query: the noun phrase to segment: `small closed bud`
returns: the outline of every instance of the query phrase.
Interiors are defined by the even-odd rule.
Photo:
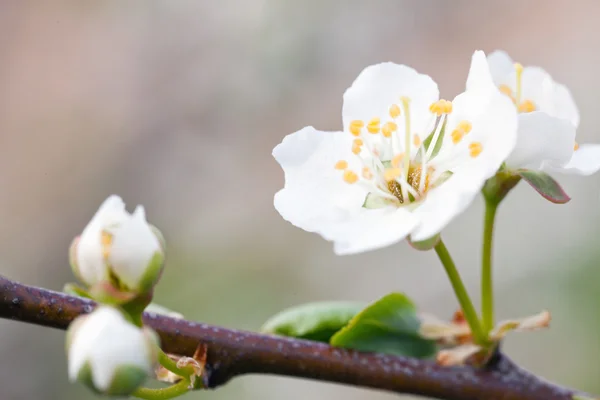
[[[143,206],[138,206],[131,215],[125,209],[125,205],[120,197],[112,195],[101,206],[81,235],[73,241],[70,252],[71,266],[76,276],[83,282],[91,287],[99,287],[108,292],[122,292],[132,294],[138,294],[150,291],[159,279],[164,263],[164,246],[162,236],[155,227],[147,223]]]
[[[147,328],[139,328],[127,321],[117,309],[109,307],[100,307],[90,314],[77,318],[68,328],[66,345],[68,360],[68,373],[70,381],[80,381],[97,392],[113,396],[126,396],[135,391],[152,372],[157,360],[157,353],[158,339],[155,333]]]

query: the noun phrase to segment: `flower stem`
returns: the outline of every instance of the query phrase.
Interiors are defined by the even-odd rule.
[[[169,371],[179,376],[189,379],[190,376],[194,374],[194,370],[192,366],[187,366],[183,368],[179,368],[176,361],[172,360],[164,351],[157,346],[158,354],[158,360],[161,365]]]
[[[494,306],[493,283],[492,258],[492,252],[494,225],[498,202],[486,198],[485,205],[485,213],[482,252],[481,288],[482,302],[482,323],[483,329],[486,334],[494,327]]]
[[[165,400],[174,398],[182,395],[188,392],[190,383],[188,379],[184,379],[179,382],[171,386],[165,388],[157,389],[146,388],[142,387],[137,389],[132,395],[139,398],[149,400]]]
[[[442,240],[441,239],[435,247],[435,250],[439,258],[445,269],[467,322],[471,330],[474,339],[477,344],[484,345],[487,343],[487,339],[482,329],[479,318],[462,280],[454,262]]]

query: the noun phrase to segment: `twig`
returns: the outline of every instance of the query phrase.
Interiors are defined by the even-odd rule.
[[[574,393],[584,397],[588,395],[552,384],[520,368],[502,354],[498,354],[484,370],[467,367],[441,367],[433,362],[388,355],[367,353],[331,347],[322,343],[234,330],[147,313],[144,321],[160,334],[163,349],[167,352],[182,355],[192,356],[200,342],[208,347],[207,375],[204,380],[209,388],[216,388],[236,376],[253,373],[279,375],[305,378],[450,400],[572,400]],[[0,317],[64,330],[74,318],[81,314],[91,312],[95,306],[93,302],[73,296],[20,284],[0,276]]]

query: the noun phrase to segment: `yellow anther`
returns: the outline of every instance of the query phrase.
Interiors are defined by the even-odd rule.
[[[369,168],[368,167],[364,167],[362,171],[362,175],[365,179],[369,180],[373,178],[373,174]]]
[[[384,175],[384,179],[388,182],[392,181],[396,179],[401,176],[402,173],[400,168],[390,168],[385,170]]]
[[[476,157],[482,152],[483,148],[481,143],[479,142],[473,142],[469,144],[469,146],[470,156],[474,158]]]
[[[459,143],[462,139],[464,137],[465,133],[464,131],[457,128],[451,133],[451,137],[454,144],[455,144]]]
[[[443,114],[442,105],[439,100],[436,102],[432,103],[429,108],[430,112],[439,116]]]
[[[375,134],[379,133],[380,127],[380,118],[376,117],[372,119],[368,122],[367,129],[370,133]]]
[[[529,100],[524,100],[518,107],[518,111],[522,113],[526,113],[535,111],[536,109],[535,103],[533,101]]]
[[[357,182],[359,178],[357,174],[350,170],[345,170],[343,176],[343,180],[347,183],[352,184]]]
[[[575,141],[574,148],[573,147],[574,151],[578,150],[580,146],[578,146],[580,145],[576,142]]]
[[[456,129],[461,131],[465,134],[468,134],[472,129],[472,125],[469,121],[463,120],[457,124],[457,128]]]
[[[404,157],[404,153],[401,153],[394,156],[391,161],[391,165],[396,168],[398,168],[400,167]]]
[[[435,102],[430,105],[430,112],[439,116],[452,112],[452,103],[449,101],[442,99]]]
[[[364,122],[360,120],[354,120],[350,122],[349,129],[350,133],[355,136],[360,136],[361,130],[364,126]]]
[[[391,137],[392,133],[396,131],[397,131],[397,127],[396,123],[389,121],[391,122],[386,122],[383,126],[381,130],[384,137],[388,138]]]
[[[500,92],[512,98],[513,98],[513,92],[509,85],[504,84],[500,84],[498,88],[499,88]]]
[[[521,64],[517,62],[518,63],[514,63],[514,67],[517,74],[521,74],[522,73],[524,68]]]
[[[451,101],[444,100],[444,113],[448,114],[452,113],[453,107],[453,105]]]
[[[352,152],[356,155],[360,154],[360,153],[362,149],[362,147],[358,145],[354,144],[353,144],[352,148]]]
[[[364,143],[362,139],[358,138],[353,140],[353,145],[356,146],[362,146]]]
[[[334,168],[338,170],[345,170],[348,166],[348,165],[347,161],[343,160],[339,160],[335,165]]]
[[[421,140],[420,138],[416,133],[413,137],[413,144],[417,147],[419,147],[421,144]]]
[[[101,234],[101,242],[102,254],[105,261],[107,260],[110,254],[111,246],[113,241],[113,237],[110,233],[106,231],[102,231]]]
[[[389,110],[389,114],[391,117],[392,118],[396,118],[401,115],[401,110],[399,106],[397,104],[393,104],[390,108]]]

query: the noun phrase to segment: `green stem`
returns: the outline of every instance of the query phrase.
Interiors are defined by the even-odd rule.
[[[168,387],[159,389],[143,388],[145,387],[138,388],[132,395],[139,398],[149,400],[165,400],[174,398],[182,395],[189,391],[189,386],[190,382],[188,379],[184,379],[177,383]]]
[[[492,252],[494,225],[498,202],[486,198],[485,205],[485,213],[483,237],[481,282],[482,308],[482,323],[483,329],[486,335],[493,329],[494,323],[494,306],[493,283],[492,256]]]
[[[441,239],[435,247],[436,252],[445,269],[462,310],[473,335],[474,341],[478,344],[483,345],[487,344],[487,338],[482,329],[479,318],[458,271],[455,264],[442,240]]]
[[[181,377],[188,378],[195,373],[195,372],[192,366],[187,366],[183,368],[177,367],[177,363],[173,360],[161,349],[157,347],[158,353],[158,360],[161,365],[171,372]]]

